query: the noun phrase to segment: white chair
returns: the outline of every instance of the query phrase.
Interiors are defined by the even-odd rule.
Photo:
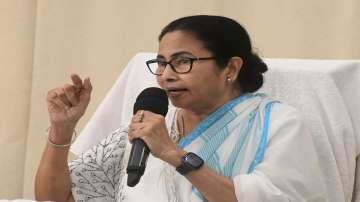
[[[360,200],[354,181],[360,182],[355,173],[356,165],[356,158],[359,154],[360,118],[360,61],[280,59],[265,59],[270,69],[265,75],[265,83],[261,91],[296,107],[302,111],[307,125],[311,131],[320,157],[321,166],[327,186],[330,199],[335,202]],[[132,107],[136,97],[145,87],[158,86],[155,81],[155,77],[148,72],[145,61],[156,57],[156,53],[138,53],[129,63],[123,71],[86,126],[72,148],[72,152],[79,154],[98,142],[108,134],[120,127],[121,124],[127,124],[132,116]]]

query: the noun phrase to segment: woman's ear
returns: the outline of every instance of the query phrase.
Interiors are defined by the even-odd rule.
[[[227,66],[226,79],[228,80],[235,81],[237,78],[239,74],[241,68],[243,64],[243,61],[241,57],[235,56],[229,59]]]

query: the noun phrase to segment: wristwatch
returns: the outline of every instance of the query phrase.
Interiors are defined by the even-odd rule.
[[[196,170],[197,170],[202,167],[202,166],[204,163],[203,159],[194,153],[190,152],[189,152],[183,156],[181,160],[181,163],[176,169],[180,174],[185,175],[191,171]]]

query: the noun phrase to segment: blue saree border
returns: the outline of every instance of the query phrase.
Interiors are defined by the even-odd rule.
[[[178,146],[183,149],[190,144],[197,138],[207,129],[227,112],[230,110],[239,103],[249,98],[254,96],[254,95],[250,93],[246,93],[230,101],[221,107],[197,125],[187,136],[179,140]]]
[[[263,129],[263,131],[261,141],[259,146],[255,155],[255,157],[249,168],[247,173],[251,173],[256,167],[258,164],[262,162],[267,145],[268,141],[269,127],[270,121],[270,117],[273,105],[276,103],[280,103],[278,101],[274,101],[269,103],[268,103],[265,108],[264,131]]]

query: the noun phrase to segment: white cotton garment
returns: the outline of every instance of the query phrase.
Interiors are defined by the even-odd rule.
[[[300,113],[291,107],[284,105],[275,105],[271,117],[271,122],[269,142],[264,157],[263,162],[258,165],[254,172],[247,175],[242,175],[236,176],[233,180],[238,201],[272,201],[276,202],[289,201],[302,201],[315,202],[330,201],[326,192],[326,185],[319,164],[318,155],[315,149],[312,137],[305,126]]]
[[[295,201],[304,201],[317,202],[328,201],[324,180],[319,168],[318,157],[311,136],[304,125],[300,113],[292,107],[282,104],[275,104],[272,111],[270,121],[269,140],[263,161],[258,165],[253,173],[238,175],[233,180],[238,201],[245,202],[263,201],[270,202]],[[179,201],[183,202],[190,201],[189,197],[191,193],[191,185],[187,179],[174,171],[172,182],[175,186],[175,196],[169,196],[168,190],[163,186],[167,179],[164,179],[165,165],[162,161],[151,156],[149,159],[145,173],[140,182],[135,188],[125,188],[125,198],[124,202],[147,201],[166,202],[175,197],[175,201]],[[168,186],[172,186],[170,182]]]

